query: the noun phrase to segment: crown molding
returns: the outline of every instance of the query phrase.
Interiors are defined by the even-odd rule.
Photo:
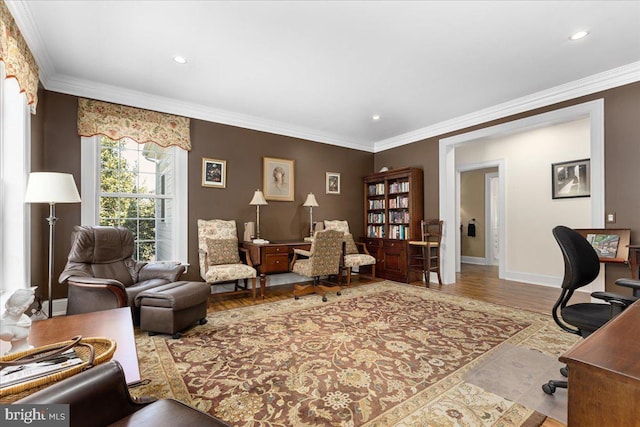
[[[640,81],[640,61],[638,61],[581,79],[541,91],[446,121],[380,141],[374,142],[374,153],[405,145],[425,139],[494,120],[542,107],[631,83]]]

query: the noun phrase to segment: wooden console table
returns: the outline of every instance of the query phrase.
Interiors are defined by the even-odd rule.
[[[289,261],[293,254],[293,249],[298,249],[309,250],[312,243],[299,240],[295,241],[290,241],[272,242],[265,244],[255,244],[251,242],[242,242],[241,245],[248,250],[254,267],[257,270],[260,277],[260,293],[262,298],[264,298],[266,285],[266,274],[284,273],[289,272]]]
[[[116,341],[116,349],[112,359],[119,361],[124,370],[126,380],[128,384],[140,381],[140,376],[137,353],[133,329],[132,315],[129,307],[65,316],[58,316],[33,322],[28,340],[30,344],[36,347],[66,341],[77,335],[85,337],[102,337],[111,339]],[[0,349],[3,353],[9,350],[11,344],[5,341],[0,341]]]
[[[640,407],[637,403],[637,398],[640,393],[640,339],[640,305],[636,302],[586,339],[581,341],[560,357],[560,361],[566,363],[569,368],[568,407],[568,426],[614,426],[618,427],[637,426],[640,419]]]
[[[640,279],[640,245],[629,245],[628,250],[629,248],[629,264],[631,271],[631,279]]]

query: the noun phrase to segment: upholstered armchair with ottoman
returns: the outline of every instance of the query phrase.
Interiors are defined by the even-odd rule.
[[[68,315],[125,307],[131,307],[134,323],[147,331],[174,334],[194,322],[205,323],[208,298],[210,292],[209,286],[202,282],[187,282],[178,280],[184,271],[185,267],[177,263],[150,263],[138,262],[133,259],[134,247],[134,237],[130,230],[122,227],[98,226],[76,226],[72,235],[72,245],[67,264],[59,279],[60,283],[67,283],[69,287],[67,310]]]
[[[117,361],[111,361],[94,367],[38,391],[25,398],[15,402],[15,404],[65,404],[69,405],[70,418],[68,425],[72,427],[135,426],[199,427],[203,426],[222,427],[229,426],[223,421],[173,399],[157,399],[150,397],[135,398],[130,395],[122,368]]]

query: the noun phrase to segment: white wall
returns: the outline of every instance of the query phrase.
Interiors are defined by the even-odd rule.
[[[590,119],[581,119],[574,121],[550,126],[503,137],[491,138],[477,143],[464,145],[456,148],[456,167],[477,163],[504,160],[505,204],[505,278],[533,283],[550,284],[559,283],[564,269],[560,251],[551,233],[553,227],[560,224],[575,228],[588,228],[592,225],[591,198],[551,199],[551,163],[590,158]]]

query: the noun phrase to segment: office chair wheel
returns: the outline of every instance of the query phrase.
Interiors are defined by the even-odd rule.
[[[203,318],[199,320],[199,324],[202,325],[206,324],[209,321],[205,318]]]
[[[173,339],[177,339],[181,338],[182,334],[181,332],[175,332],[172,336]]]
[[[323,296],[322,299],[323,302],[327,302],[327,300],[326,296]]]
[[[565,377],[568,378],[568,367],[566,366],[560,369],[560,373]]]
[[[299,296],[295,295],[297,296],[294,296],[295,301],[296,300],[299,300]]]
[[[337,294],[337,296],[341,296],[342,295],[340,291],[338,291]]]
[[[553,395],[556,390],[556,388],[555,384],[551,381],[547,383],[542,385],[542,388],[543,392],[549,395]]]

